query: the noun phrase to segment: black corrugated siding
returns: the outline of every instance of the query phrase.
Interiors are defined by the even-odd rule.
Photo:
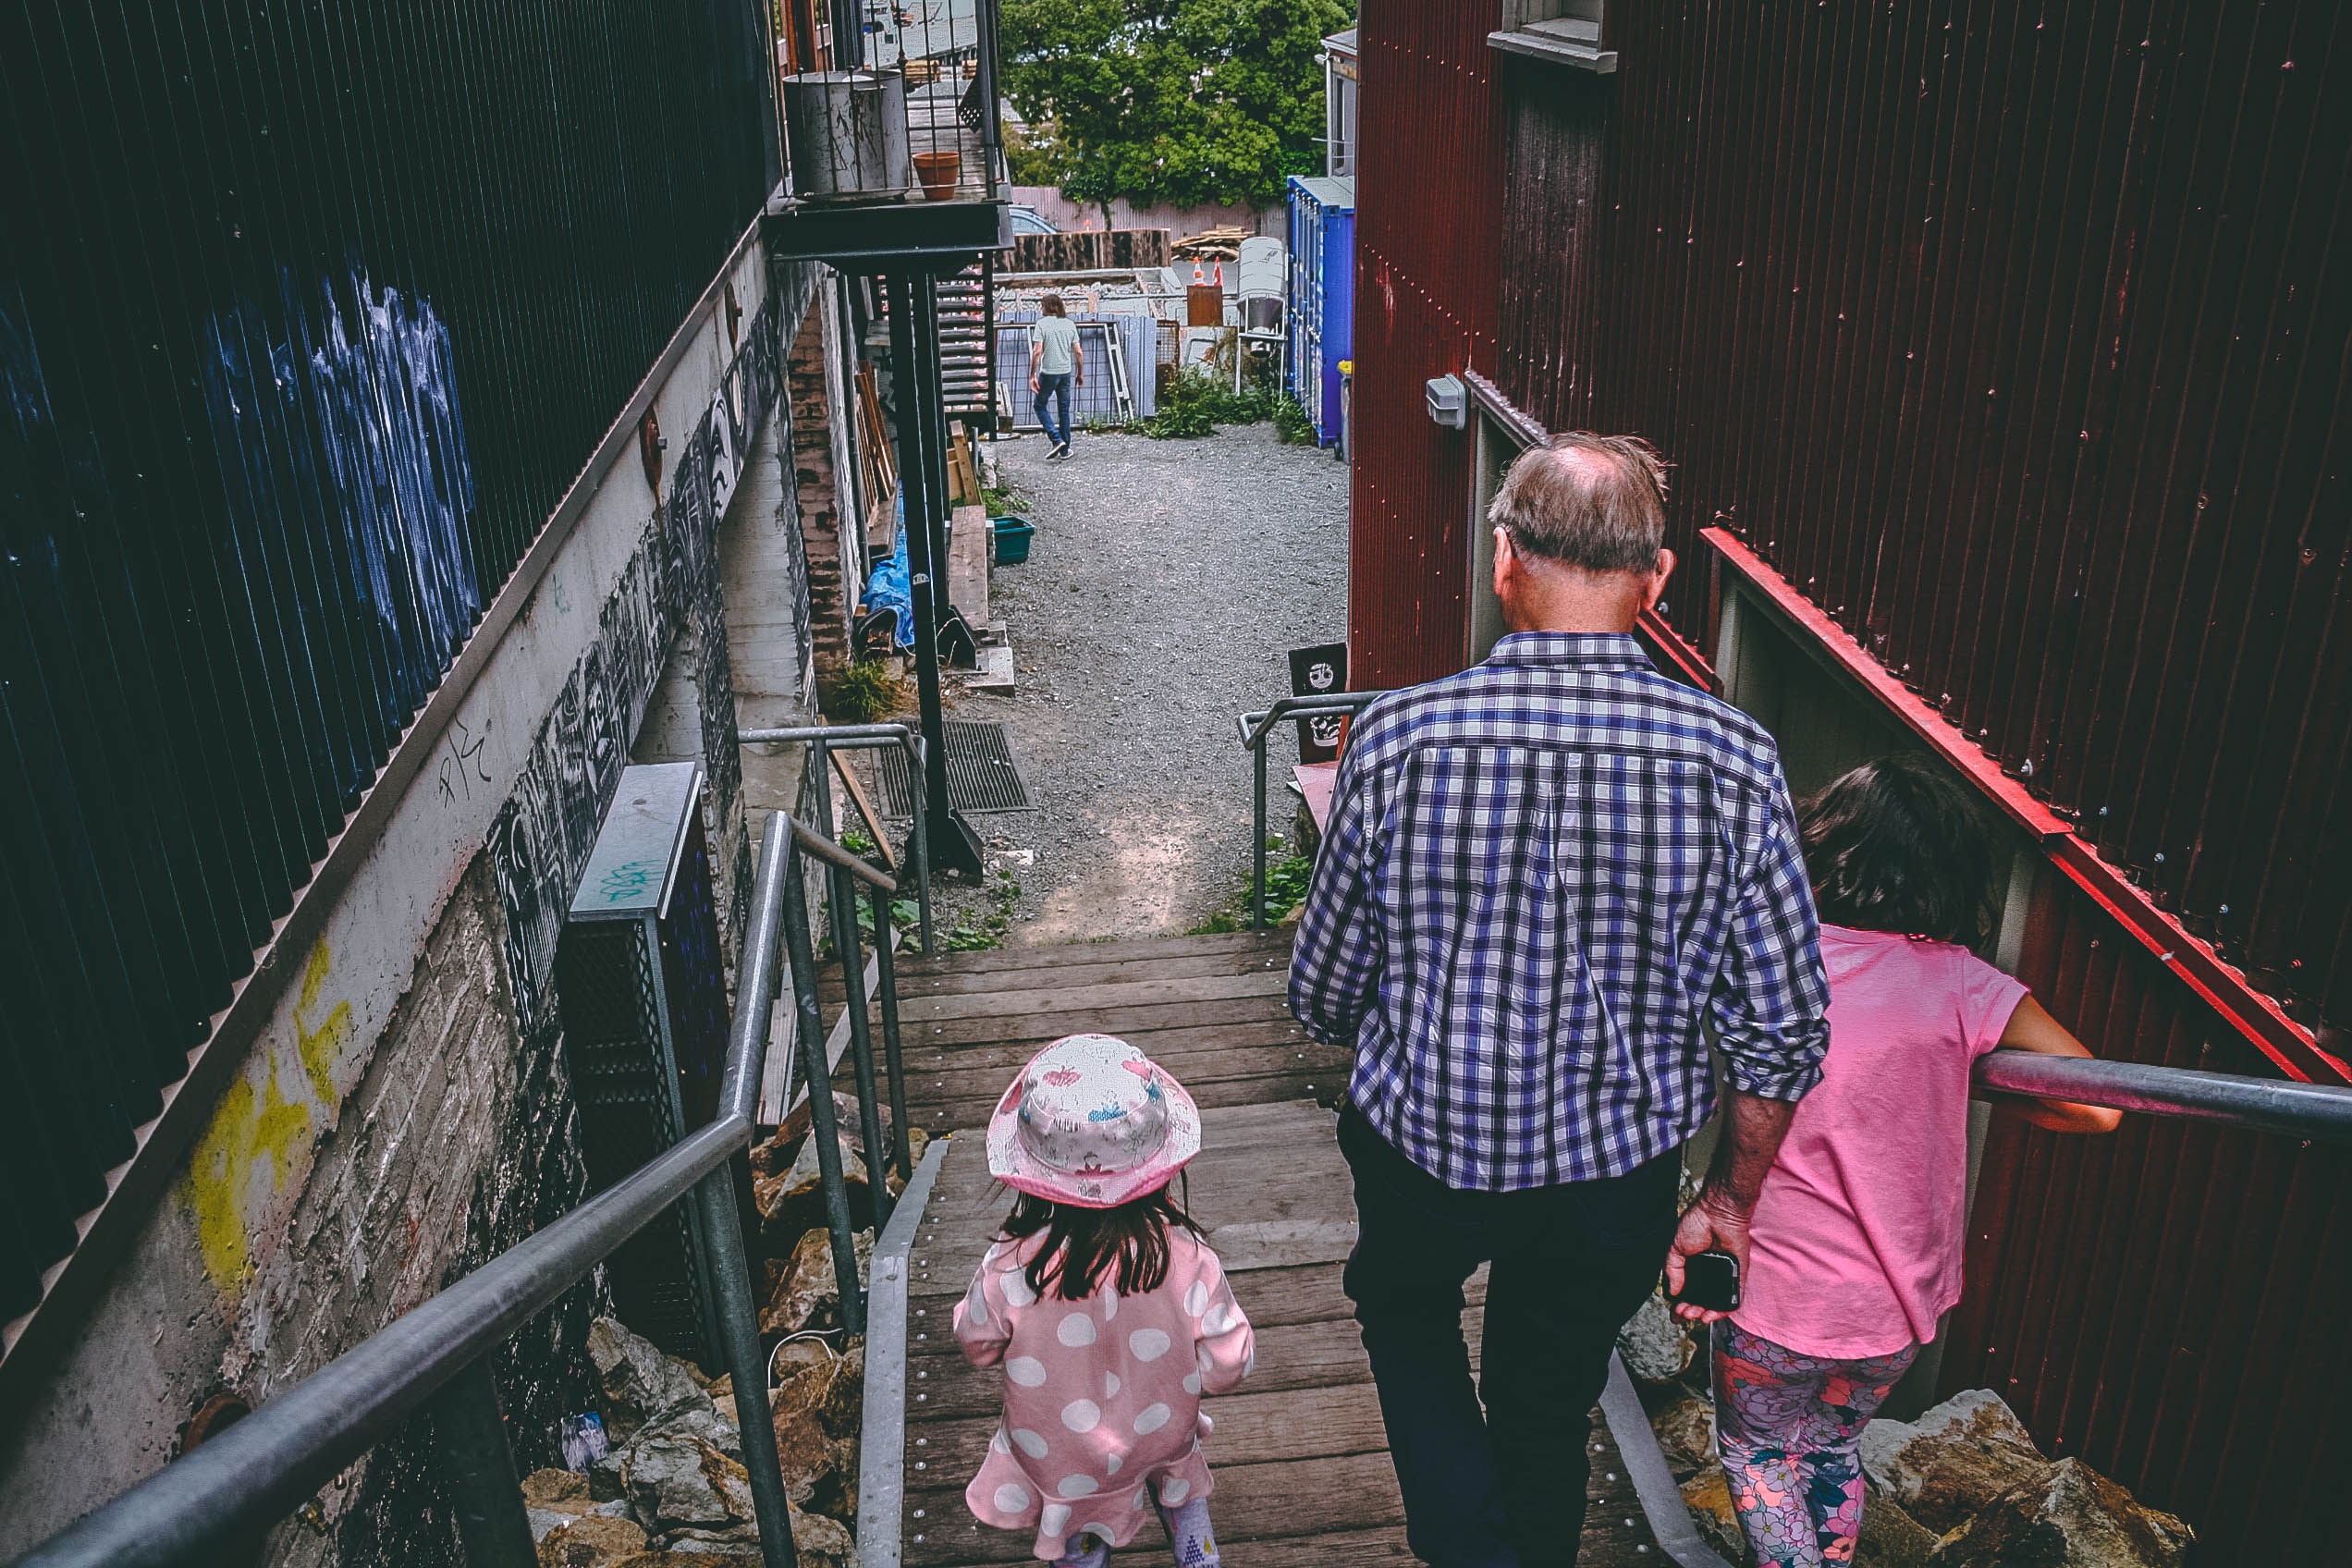
[[[1471,491],[1471,443],[1427,420],[1423,386],[1427,378],[1492,362],[1495,324],[1495,273],[1501,214],[1501,152],[1491,94],[1493,6],[1434,0],[1365,0],[1358,23],[1362,91],[1367,106],[1363,119],[1357,190],[1350,615],[1351,684],[1378,690],[1430,679],[1461,668],[1466,637],[1467,514]]]
[[[507,0],[486,6],[206,4],[7,8],[0,33],[0,938],[9,1005],[1,1024],[0,1319],[32,1305],[38,1269],[66,1254],[108,1165],[120,1160],[399,735],[620,408],[760,208],[774,160],[759,15],[751,7]]]
[[[1501,233],[1500,384],[1547,426],[1638,430],[1677,462],[1672,545],[1694,559],[1698,527],[1730,527],[2173,911],[2340,1052],[2352,1000],[2352,621],[2343,612],[2352,527],[2352,39],[2337,5],[1951,0],[1892,6],[1770,6],[1693,0],[1611,10],[1622,71],[1608,78],[1513,58],[1501,81],[1509,169]],[[1676,628],[1708,646],[1704,594],[1671,593]],[[1403,221],[1437,229],[1432,204],[1476,199],[1449,186]],[[1359,496],[1400,481],[1359,473]]]

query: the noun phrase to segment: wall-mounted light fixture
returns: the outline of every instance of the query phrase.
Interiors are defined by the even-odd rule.
[[[1428,379],[1425,386],[1428,414],[1433,423],[1449,428],[1459,429],[1466,427],[1468,413],[1468,387],[1458,376],[1448,374]]]

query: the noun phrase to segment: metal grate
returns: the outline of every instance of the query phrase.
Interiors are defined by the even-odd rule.
[[[949,804],[966,815],[1035,810],[1010,752],[1003,725],[998,723],[949,720],[944,724]],[[879,753],[886,812],[901,821],[913,819],[913,794],[908,776],[908,760],[903,751],[890,750]]]

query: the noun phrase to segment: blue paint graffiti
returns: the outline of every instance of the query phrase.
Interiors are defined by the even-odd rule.
[[[373,735],[405,723],[435,687],[478,618],[482,602],[467,521],[477,498],[458,396],[452,338],[428,300],[375,285],[356,266],[347,277],[305,289],[283,274],[276,300],[264,306],[245,302],[215,313],[202,325],[202,388],[229,505],[224,549],[237,557],[240,575],[283,571],[285,560],[309,564],[317,590],[295,603],[305,644],[319,636],[354,639],[376,678],[370,692],[375,722],[329,766],[347,791],[364,784],[378,762]]]

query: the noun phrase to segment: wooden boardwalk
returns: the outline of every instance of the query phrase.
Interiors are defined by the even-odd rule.
[[[971,1369],[956,1352],[948,1318],[1011,1198],[988,1178],[979,1129],[1017,1067],[1051,1038],[1089,1030],[1117,1034],[1150,1054],[1185,1084],[1204,1109],[1204,1150],[1190,1170],[1190,1195],[1257,1331],[1256,1369],[1239,1393],[1207,1403],[1217,1428],[1206,1445],[1218,1479],[1212,1512],[1229,1568],[1328,1568],[1412,1561],[1373,1385],[1339,1277],[1354,1235],[1354,1201],[1331,1109],[1344,1085],[1344,1056],[1306,1040],[1284,1008],[1288,940],[1240,935],[1025,949],[900,961],[900,977],[912,1121],[953,1137],[925,1216],[911,1291],[905,1558],[911,1566],[1030,1561],[1027,1537],[977,1525],[961,1499],[998,1420],[999,1372]],[[1614,1448],[1596,1412],[1593,1500],[1581,1560],[1594,1568],[1664,1563]],[[1154,1523],[1121,1560],[1165,1561],[1164,1537]],[[1465,1314],[1475,1353],[1477,1311]]]

